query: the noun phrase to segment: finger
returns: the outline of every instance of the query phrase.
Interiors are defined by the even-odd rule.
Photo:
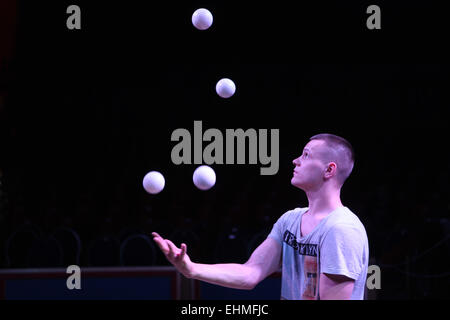
[[[154,238],[153,240],[156,242],[161,251],[163,251],[164,254],[167,254],[169,251],[169,247],[166,241],[161,238]]]
[[[173,244],[170,240],[166,240],[169,250],[169,257],[171,258],[175,258],[176,249],[175,249]]]
[[[178,256],[180,249],[178,249],[172,241],[168,240],[166,240],[169,247],[170,252],[173,258],[176,258]]]
[[[154,232],[152,232],[152,236],[154,237],[158,237],[162,238],[158,233]]]
[[[181,249],[180,258],[181,260],[184,259],[185,256],[187,251],[187,247],[186,244],[182,243],[181,245]]]

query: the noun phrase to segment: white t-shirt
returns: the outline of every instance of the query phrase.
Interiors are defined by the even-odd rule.
[[[298,208],[289,211],[282,215],[274,225],[268,236],[279,242],[282,247],[282,278],[281,299],[296,300],[319,299],[319,277],[321,273],[343,275],[355,280],[354,288],[350,299],[359,300],[364,299],[364,291],[366,282],[369,256],[368,240],[365,229],[359,218],[346,207],[339,207],[326,217],[306,236],[302,238],[300,228],[302,216],[309,208]]]

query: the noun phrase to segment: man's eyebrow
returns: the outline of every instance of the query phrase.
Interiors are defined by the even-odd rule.
[[[306,152],[310,152],[311,151],[307,148],[305,148],[304,147],[303,152],[308,151]]]

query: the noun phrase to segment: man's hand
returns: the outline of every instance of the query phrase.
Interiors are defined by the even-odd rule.
[[[157,244],[161,250],[164,254],[168,261],[172,263],[176,269],[186,277],[190,279],[193,275],[193,267],[192,269],[193,264],[187,254],[187,248],[186,244],[182,243],[180,248],[176,247],[174,243],[167,239],[162,238],[158,233],[152,232],[153,239]]]

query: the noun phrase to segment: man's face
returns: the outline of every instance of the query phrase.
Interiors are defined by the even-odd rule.
[[[291,184],[305,191],[314,190],[319,187],[320,187],[324,180],[324,174],[326,169],[326,165],[322,159],[326,148],[324,145],[326,143],[322,140],[311,140],[306,144],[300,157],[293,160],[294,168],[293,176],[291,180]]]

